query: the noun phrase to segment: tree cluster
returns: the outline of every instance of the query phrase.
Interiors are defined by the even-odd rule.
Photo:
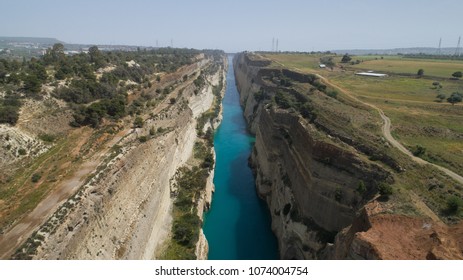
[[[3,100],[0,100],[0,123],[7,123],[13,125],[15,125],[19,117],[19,110],[21,106],[21,102],[18,96],[16,95],[11,94],[7,94]]]

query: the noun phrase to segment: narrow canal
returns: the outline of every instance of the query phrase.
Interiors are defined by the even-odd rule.
[[[239,94],[236,87],[233,66],[233,57],[229,56],[229,67],[227,75],[227,87],[223,102],[223,120],[214,137],[214,143],[216,154],[216,164],[214,180],[215,188],[211,210],[205,216],[204,231],[209,244],[209,259],[229,260],[256,259],[279,259],[277,241],[271,230],[271,224],[270,215],[264,201],[260,200],[257,195],[253,176],[251,170],[248,166],[248,158],[251,152],[254,140],[253,136],[248,133],[242,109],[239,103]]]

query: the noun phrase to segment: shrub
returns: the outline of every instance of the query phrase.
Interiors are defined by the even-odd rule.
[[[27,153],[25,149],[24,148],[20,148],[18,151],[18,154],[21,155],[26,155]]]
[[[173,222],[173,237],[176,242],[188,248],[193,248],[196,244],[199,237],[199,227],[201,223],[199,217],[195,214],[190,213],[186,213]]]
[[[392,195],[393,191],[391,186],[385,183],[381,182],[378,186],[378,190],[381,196],[388,197],[391,195]]]
[[[331,96],[332,98],[337,99],[338,92],[334,90],[330,91],[328,91],[327,94],[330,98]]]
[[[278,91],[275,96],[274,98],[276,103],[279,107],[283,109],[287,109],[291,107],[292,105],[291,101],[290,101],[286,95],[287,94],[281,93],[283,92]]]
[[[203,163],[202,162],[201,167],[209,170],[212,170],[214,165],[214,159],[212,153],[209,152],[205,157]]]
[[[463,77],[463,73],[460,71],[456,71],[458,72],[455,72],[451,75],[455,78],[462,78]]]
[[[421,146],[422,145],[416,145],[413,150],[412,152],[414,156],[420,157],[421,156],[425,154],[426,152],[426,148]]]
[[[435,97],[437,98],[437,102],[442,102],[445,98],[446,100],[446,95],[442,93],[440,93]]]
[[[347,54],[346,54],[342,57],[341,62],[343,63],[347,63],[351,61],[353,59]]]
[[[359,194],[364,194],[366,191],[367,190],[364,182],[362,181],[364,180],[360,180],[358,186],[356,190]]]
[[[448,214],[456,214],[459,212],[460,208],[462,205],[463,204],[461,199],[458,197],[454,196],[450,196],[447,200],[446,205],[447,203],[447,209]]]
[[[39,134],[39,139],[45,142],[49,142],[50,143],[54,142],[56,138],[55,136],[50,134],[45,134],[45,133],[43,134]]]
[[[462,102],[463,98],[463,94],[462,94],[458,92],[454,92],[454,94],[453,92],[449,98],[447,98],[447,101],[453,105],[456,103]]]
[[[137,139],[142,143],[143,143],[147,141],[148,139],[148,137],[146,136],[141,136]]]
[[[0,105],[0,123],[7,123],[13,125],[15,125],[19,117],[19,111],[20,107],[9,106],[1,107]]]
[[[39,173],[34,173],[31,178],[31,181],[34,183],[38,182],[41,178],[41,174]]]
[[[140,117],[136,117],[134,121],[133,126],[136,128],[142,128],[143,126],[143,119]]]

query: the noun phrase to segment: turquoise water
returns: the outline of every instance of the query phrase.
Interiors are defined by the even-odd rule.
[[[227,87],[223,102],[223,120],[214,137],[214,145],[216,153],[216,162],[214,182],[216,188],[211,209],[205,216],[204,232],[209,244],[209,259],[229,260],[256,259],[278,259],[278,250],[276,238],[271,230],[271,224],[270,215],[265,203],[257,197],[253,174],[248,166],[248,158],[251,152],[254,139],[247,131],[242,109],[239,103],[239,97],[235,82],[232,61],[232,57],[229,57],[229,67],[227,75]]]

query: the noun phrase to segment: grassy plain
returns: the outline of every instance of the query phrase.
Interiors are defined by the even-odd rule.
[[[371,70],[390,73],[415,75],[419,69],[424,69],[424,75],[439,78],[450,78],[453,73],[457,71],[463,71],[463,61],[442,60],[430,59],[410,59],[412,58],[403,59],[399,56],[383,56],[383,59],[376,57],[363,56],[361,57],[354,57],[354,60],[359,60],[364,62],[349,67],[358,70]]]

